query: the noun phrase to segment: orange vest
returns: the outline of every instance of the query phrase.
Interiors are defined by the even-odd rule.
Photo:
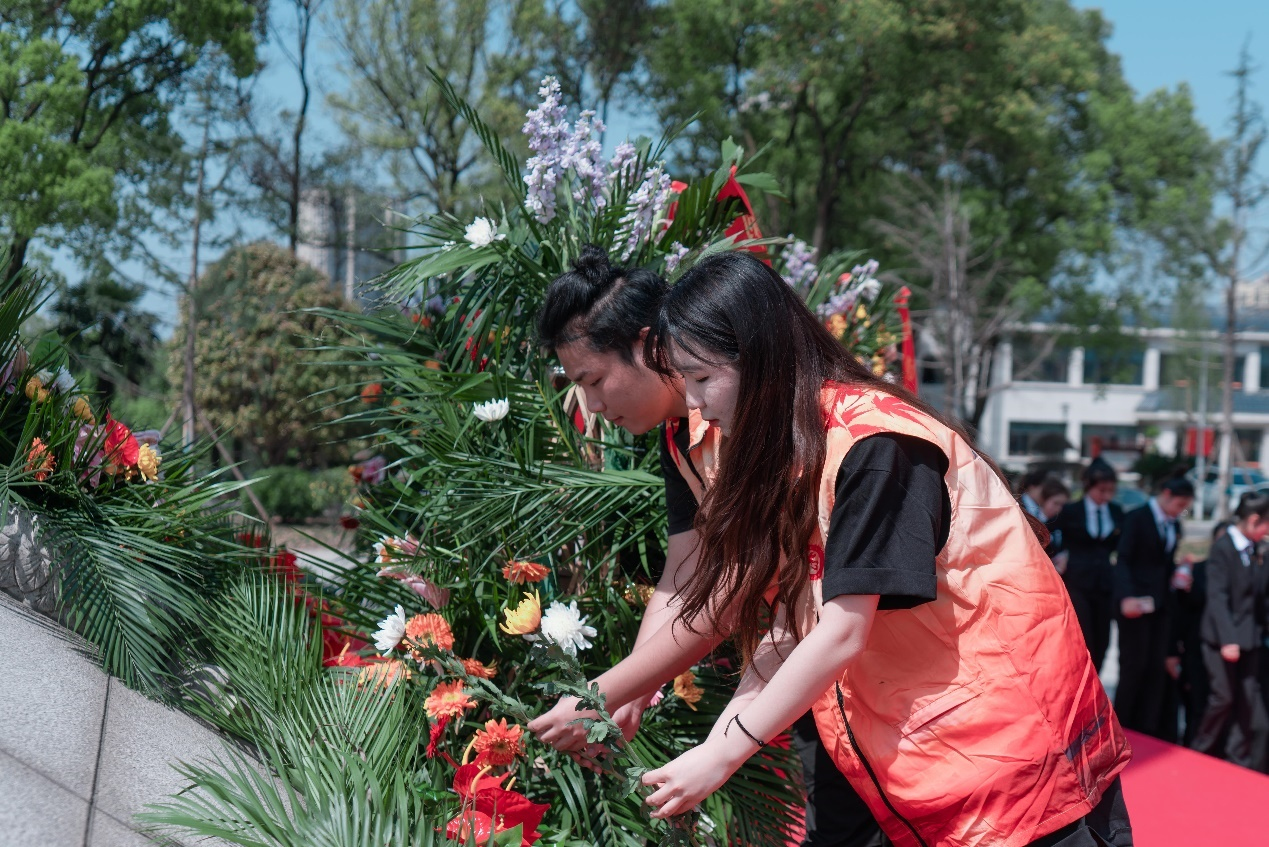
[[[827,450],[819,500],[819,537],[827,537],[839,465],[856,441],[881,432],[915,436],[939,446],[950,462],[945,481],[952,508],[948,540],[936,559],[937,599],[911,609],[877,611],[864,651],[813,707],[822,743],[897,847],[1021,847],[1086,815],[1130,758],[1128,745],[1092,664],[1064,586],[1005,484],[961,436],[898,398],[870,389],[829,383],[823,392]],[[819,615],[823,547],[809,552],[813,581],[797,613],[807,632]]]

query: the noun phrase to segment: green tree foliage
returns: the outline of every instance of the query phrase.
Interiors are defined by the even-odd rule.
[[[548,57],[563,41],[569,26],[545,0],[338,0],[334,6],[336,34],[344,70],[350,81],[347,93],[330,97],[344,129],[363,148],[382,157],[399,199],[427,211],[457,212],[477,207],[479,196],[498,196],[500,177],[468,121],[445,99],[429,71],[435,71],[505,139],[517,139],[527,103]]]
[[[266,466],[289,464],[317,467],[345,460],[353,430],[344,425],[323,426],[342,416],[340,384],[348,379],[348,370],[337,366],[341,336],[332,322],[306,309],[352,309],[332,287],[326,277],[276,245],[262,242],[231,251],[206,271],[197,287],[196,406],[218,432],[228,435],[247,448],[246,457]],[[172,336],[169,380],[174,387],[184,383],[179,352],[184,344],[186,325],[183,319]],[[323,351],[312,349],[321,346],[336,348]]]
[[[132,397],[150,373],[159,341],[157,333],[158,316],[138,308],[145,291],[143,286],[127,283],[114,276],[105,268],[101,268],[81,282],[64,289],[53,308],[58,335],[65,339],[72,363],[78,371],[91,373],[96,379],[96,389],[107,406],[111,405],[120,391]]]
[[[912,245],[950,240],[928,221],[962,219],[968,224],[958,250],[992,268],[990,284],[977,285],[976,298],[992,307],[983,321],[996,329],[981,336],[965,367],[984,377],[1009,320],[1048,312],[1062,317],[1070,304],[1088,310],[1089,283],[1098,267],[1114,268],[1128,246],[1166,250],[1178,230],[1206,216],[1211,202],[1215,147],[1195,119],[1187,88],[1136,96],[1123,77],[1118,57],[1106,47],[1111,28],[1098,10],[1076,10],[1068,0],[875,0],[830,4],[721,0],[673,0],[660,8],[647,62],[647,86],[665,126],[700,115],[680,152],[685,162],[708,161],[719,140],[733,134],[751,149],[769,148],[764,164],[788,190],[788,205],[768,197],[765,223],[775,232],[806,230],[820,254],[854,240],[875,220],[891,221],[907,233],[879,232],[879,253],[885,267],[912,268],[911,281],[941,288],[929,275],[931,251],[915,256]],[[926,214],[908,201],[948,196],[950,178],[956,214]],[[967,384],[960,409],[972,423],[983,414],[983,392]],[[946,304],[926,297],[931,316]],[[1094,312],[1111,301],[1094,297]]]
[[[204,50],[216,46],[230,59],[237,74],[247,74],[254,68],[256,39],[252,28],[260,0],[82,0],[72,3],[43,0],[12,0],[0,6],[0,234],[8,251],[8,262],[0,277],[8,286],[24,264],[32,240],[39,236],[51,244],[66,243],[88,252],[91,235],[114,234],[121,219],[140,226],[154,218],[147,211],[175,203],[170,180],[182,171],[182,144],[170,120],[183,81]]]

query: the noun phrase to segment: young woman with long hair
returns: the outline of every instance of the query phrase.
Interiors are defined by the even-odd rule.
[[[587,244],[571,270],[550,284],[536,322],[540,344],[556,355],[566,375],[584,393],[586,409],[637,435],[660,428],[662,465],[668,517],[667,565],[645,610],[636,648],[675,616],[670,605],[677,583],[688,578],[695,564],[697,495],[716,460],[721,434],[687,409],[681,376],[666,377],[649,368],[643,356],[646,338],[668,290],[665,280],[648,270],[613,267],[602,248]],[[818,738],[813,720],[808,713],[797,721],[793,738],[802,760],[807,793],[805,845],[809,847],[874,847],[882,842],[880,829],[867,807],[832,764]],[[570,697],[549,713],[534,721],[529,728],[564,749],[579,749],[586,733],[574,722],[579,716]],[[644,670],[656,688],[682,671],[680,654],[690,663],[700,660],[718,641],[714,638],[682,639],[681,652],[661,651]],[[608,702],[628,739],[636,732],[652,691],[646,691],[626,703]]]
[[[686,401],[726,434],[715,478],[704,494],[696,522],[700,544],[695,568],[677,588],[678,632],[729,634],[746,659],[739,689],[706,742],[645,776],[658,817],[684,813],[724,783],[746,759],[811,707],[827,750],[897,846],[1131,844],[1131,831],[1117,776],[1129,759],[1128,747],[1089,657],[1066,592],[1030,522],[992,461],[975,450],[963,430],[902,389],[877,378],[843,349],[775,272],[748,253],[726,253],[702,259],[670,291],[649,344],[659,369],[683,376]]]

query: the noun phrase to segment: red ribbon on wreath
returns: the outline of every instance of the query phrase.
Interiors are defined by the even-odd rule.
[[[911,293],[909,288],[904,286],[895,294],[894,301],[897,308],[902,328],[902,367],[903,383],[905,388],[915,394],[918,390],[915,349],[910,317],[909,300]]]

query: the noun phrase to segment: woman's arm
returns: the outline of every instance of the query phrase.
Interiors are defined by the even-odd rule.
[[[609,713],[642,696],[649,696],[666,682],[689,669],[712,651],[723,640],[704,622],[699,626],[700,632],[690,632],[678,619],[671,616],[671,620],[660,627],[627,657],[594,680],[605,697]],[[585,745],[585,730],[573,721],[594,713],[577,711],[577,698],[564,697],[549,711],[529,723],[529,729],[543,741],[563,751],[581,751]]]
[[[765,685],[753,681],[747,690],[739,691],[705,742],[658,769],[645,773],[644,784],[660,786],[646,801],[657,809],[652,816],[662,818],[684,813],[715,791],[760,747],[752,738],[765,743],[792,724],[840,677],[850,663],[863,651],[879,599],[878,595],[843,595],[825,602],[818,625],[783,660],[774,648],[764,655],[765,671],[774,666]]]

